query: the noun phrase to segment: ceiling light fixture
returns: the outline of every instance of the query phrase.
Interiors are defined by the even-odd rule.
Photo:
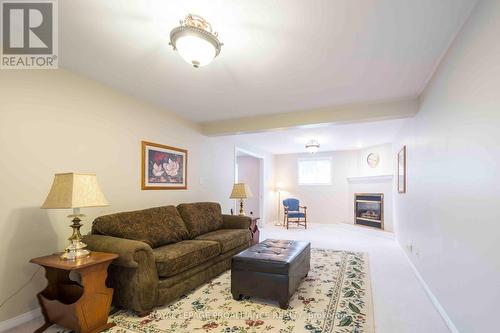
[[[209,64],[219,53],[223,44],[218,39],[218,34],[212,31],[212,27],[205,19],[200,16],[192,14],[188,14],[185,19],[180,21],[180,25],[172,30],[170,34],[170,45],[172,45],[173,49],[178,51],[180,56],[188,63],[193,65],[196,68]]]
[[[319,149],[320,145],[318,141],[316,140],[311,140],[307,142],[305,146],[307,152],[312,153],[316,153]]]

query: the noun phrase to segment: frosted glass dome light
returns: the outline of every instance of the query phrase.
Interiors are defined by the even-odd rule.
[[[305,146],[307,152],[311,153],[315,153],[318,152],[320,145],[318,141],[314,140],[310,140]]]
[[[186,62],[193,65],[196,68],[209,64],[220,52],[222,44],[217,37],[217,33],[213,32],[210,24],[200,16],[189,14],[184,20],[180,22],[180,26],[173,29],[170,34],[170,43],[173,47]]]

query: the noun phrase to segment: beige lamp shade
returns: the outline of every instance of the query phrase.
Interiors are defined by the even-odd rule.
[[[250,198],[253,196],[250,189],[248,185],[244,183],[237,183],[233,185],[233,188],[230,197],[232,199],[243,199]]]
[[[63,173],[59,174],[56,174],[50,191],[46,199],[41,208],[48,209],[58,209],[73,208],[92,207],[107,206],[109,204],[101,190],[95,174],[89,173]]]

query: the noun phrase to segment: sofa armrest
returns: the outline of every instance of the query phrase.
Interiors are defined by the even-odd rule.
[[[138,241],[102,235],[87,235],[82,239],[88,246],[89,250],[115,253],[120,256],[109,266],[107,283],[114,288],[113,305],[119,306],[134,310],[140,313],[151,311],[152,308],[157,305],[159,279],[155,262],[154,254],[152,249],[148,244]]]
[[[137,268],[139,264],[136,257],[136,252],[143,251],[152,255],[152,248],[144,242],[109,236],[91,234],[93,235],[87,235],[83,237],[83,241],[87,244],[89,249],[94,251],[115,253],[120,256],[112,262],[115,265],[131,268]]]
[[[222,229],[249,229],[251,224],[251,218],[247,216],[233,215],[227,215],[223,214],[223,224]]]

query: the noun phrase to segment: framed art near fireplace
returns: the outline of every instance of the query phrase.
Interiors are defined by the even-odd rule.
[[[400,151],[398,154],[398,192],[401,193],[406,193],[406,189],[407,185],[406,184],[407,180],[406,173],[406,154],[407,156],[406,150],[406,146],[404,146]]]
[[[141,169],[141,186],[142,190],[146,190],[187,189],[187,162],[188,152],[187,150],[164,145],[150,142],[142,141],[141,146],[142,150]]]

